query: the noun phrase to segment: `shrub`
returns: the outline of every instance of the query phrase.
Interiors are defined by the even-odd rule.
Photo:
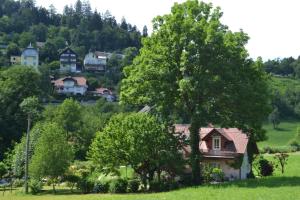
[[[110,186],[108,181],[98,181],[100,182],[96,182],[93,189],[93,192],[98,193],[108,193],[109,189]]]
[[[132,193],[134,193],[138,192],[140,184],[139,180],[133,179],[135,180],[130,180],[128,183],[128,191]]]
[[[83,178],[78,182],[77,186],[79,190],[80,189],[82,193],[87,194],[87,193],[91,193],[92,189],[93,191],[94,186],[94,182],[90,180],[87,178]]]
[[[204,183],[208,183],[212,181],[213,180],[212,175],[212,171],[213,169],[210,165],[206,164],[201,167],[202,172],[202,176]]]
[[[40,192],[41,192],[43,186],[41,181],[35,180],[34,179],[30,181],[29,185],[31,193],[34,195]]]
[[[163,191],[163,186],[162,182],[156,181],[158,180],[154,180],[150,182],[149,185],[149,190],[155,192],[159,192]]]
[[[150,186],[149,190],[155,192],[161,192],[170,190],[170,182],[169,182],[165,180],[161,180],[160,182],[156,180],[154,180],[150,182]]]
[[[273,174],[274,168],[272,162],[268,161],[268,160],[263,158],[262,156],[259,161],[259,167],[258,165],[259,171],[261,176],[271,176]]]
[[[299,151],[300,149],[300,144],[297,140],[293,139],[294,140],[290,141],[290,146],[296,150],[297,151]]]
[[[111,193],[126,193],[127,189],[128,182],[126,181],[128,180],[121,179],[117,179],[112,181],[111,181],[110,185],[109,190]]]
[[[66,175],[64,178],[67,183],[68,187],[70,187],[71,191],[72,192],[75,185],[77,183],[80,181],[80,177],[75,175]]]
[[[13,186],[16,187],[22,187],[24,184],[25,183],[24,180],[20,179],[15,179],[13,182]]]
[[[218,168],[213,168],[212,170],[212,174],[211,174],[214,181],[218,181],[219,182],[224,180],[224,171],[223,173],[222,169]]]

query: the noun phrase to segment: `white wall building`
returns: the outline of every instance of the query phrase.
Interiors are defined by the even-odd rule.
[[[71,76],[67,77],[61,78],[60,79],[53,81],[55,89],[58,94],[77,95],[84,95],[86,92],[88,88],[87,82],[85,78],[83,77],[70,77]]]

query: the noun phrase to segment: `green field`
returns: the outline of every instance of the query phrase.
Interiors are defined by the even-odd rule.
[[[280,92],[282,95],[287,89],[288,88],[294,87],[296,88],[300,88],[300,79],[287,78],[283,77],[274,77],[274,76],[270,78],[271,88],[275,90]]]
[[[272,124],[270,123],[264,125],[264,129],[267,131],[266,134],[268,138],[267,140],[262,142],[258,143],[259,148],[262,148],[267,146],[272,147],[276,147],[278,148],[285,147],[289,146],[289,141],[295,137],[297,129],[297,127],[300,127],[300,121],[285,121],[280,123],[278,129],[273,129]]]
[[[241,200],[239,199],[248,200],[286,200],[295,200],[300,199],[300,153],[295,153],[290,156],[286,170],[286,172],[283,177],[277,170],[274,176],[266,178],[251,180],[239,181],[217,185],[202,186],[193,188],[182,189],[175,191],[163,193],[149,194],[139,194],[131,195],[133,194],[120,195],[100,194],[78,195],[70,194],[68,190],[62,190],[56,195],[49,194],[49,191],[37,196],[25,195],[16,189],[12,194],[6,192],[3,197],[0,191],[0,200],[65,200],[69,199],[74,200],[197,200],[201,199],[208,200]],[[270,160],[271,156],[269,156]]]

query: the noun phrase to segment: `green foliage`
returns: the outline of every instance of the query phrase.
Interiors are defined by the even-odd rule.
[[[93,190],[93,192],[100,193],[108,193],[109,189],[110,186],[109,181],[99,181],[95,183]]]
[[[98,132],[91,146],[89,153],[89,158],[101,169],[106,171],[106,173],[115,172],[122,165],[128,166],[130,165],[139,176],[146,187],[147,180],[151,180],[155,172],[165,171],[170,174],[177,173],[182,169],[183,162],[179,153],[178,140],[153,117],[144,113],[132,113],[130,114],[119,114],[112,117],[102,132]]]
[[[48,177],[52,179],[56,179],[64,174],[73,158],[73,153],[71,148],[66,139],[66,133],[61,127],[54,123],[45,123],[42,125],[43,129],[41,131],[40,136],[36,145],[35,149],[30,165],[30,171],[31,177],[37,178]]]
[[[122,80],[120,100],[124,103],[141,106],[148,105],[154,106],[157,113],[165,119],[171,119],[175,116],[187,116],[187,120],[191,125],[191,137],[190,144],[192,149],[190,158],[193,171],[194,183],[198,184],[200,182],[199,128],[210,123],[217,124],[224,127],[237,127],[247,132],[251,132],[251,136],[257,141],[264,139],[264,132],[262,128],[262,124],[269,112],[269,101],[270,97],[267,82],[267,77],[262,68],[262,62],[260,58],[255,62],[249,58],[245,46],[249,37],[243,32],[233,32],[220,22],[222,14],[219,8],[214,9],[211,4],[207,4],[196,0],[189,0],[181,4],[174,4],[170,14],[156,17],[153,21],[154,29],[152,36],[143,39],[143,46],[140,51],[140,55],[135,58],[132,65],[124,68],[125,79]]]
[[[33,179],[31,180],[30,181],[29,186],[31,194],[35,195],[41,192],[41,191],[43,187],[43,186],[42,182],[38,180]]]
[[[223,169],[217,168],[213,168],[212,170],[212,174],[211,174],[214,181],[219,181],[217,182],[224,181],[225,174],[224,173],[222,170]]]
[[[278,110],[278,108],[276,108],[269,114],[269,118],[268,116],[270,122],[273,124],[273,128],[275,129],[279,127],[278,126],[280,123],[280,114]]]
[[[0,180],[7,172],[7,170],[6,165],[2,162],[0,162]]]
[[[140,183],[140,181],[136,179],[132,179],[134,180],[129,180],[128,183],[128,191],[131,193],[137,193],[139,189]]]
[[[126,193],[127,189],[128,182],[126,181],[128,180],[122,179],[115,179],[117,180],[113,180],[110,182],[109,191],[112,193]]]
[[[279,152],[281,153],[276,153],[274,156],[275,162],[279,163],[276,165],[278,166],[281,168],[281,172],[283,175],[285,167],[287,164],[288,159],[289,155],[287,153]]]
[[[272,162],[266,159],[262,156],[260,156],[254,160],[253,166],[260,177],[261,176],[270,176],[272,175],[274,171],[274,167]]]
[[[1,109],[0,118],[0,130],[1,136],[4,140],[0,140],[0,159],[2,159],[3,152],[12,145],[13,141],[19,141],[22,135],[25,131],[27,127],[26,118],[27,120],[27,114],[23,112],[19,105],[20,105],[23,100],[28,97],[35,96],[39,97],[41,93],[40,90],[40,77],[36,70],[32,68],[28,67],[17,66],[0,71],[0,111]]]

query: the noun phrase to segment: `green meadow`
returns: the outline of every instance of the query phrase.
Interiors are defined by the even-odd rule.
[[[70,200],[145,200],[200,200],[198,199],[209,200],[256,200],[263,199],[270,200],[295,200],[300,199],[300,153],[292,153],[289,158],[285,174],[282,176],[278,170],[272,177],[260,178],[250,180],[238,181],[216,185],[208,185],[177,190],[169,192],[148,194],[130,194],[122,195],[100,194],[87,194],[89,195],[74,194],[70,193],[68,188],[60,186],[57,195],[52,194],[51,188],[46,188],[40,195],[24,195],[19,188],[14,189],[11,194],[8,190],[4,194],[0,191],[0,200]],[[272,159],[272,155],[267,155],[268,159]]]

